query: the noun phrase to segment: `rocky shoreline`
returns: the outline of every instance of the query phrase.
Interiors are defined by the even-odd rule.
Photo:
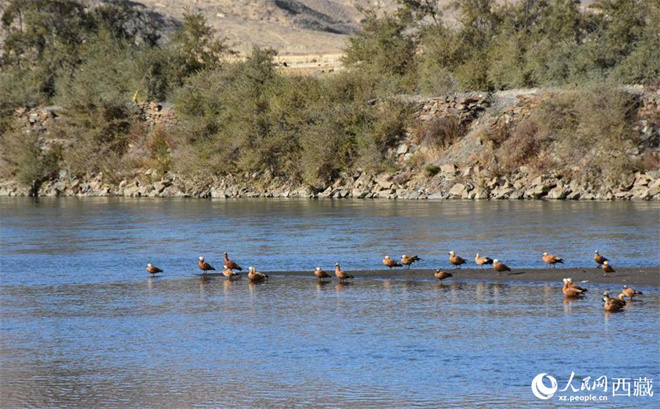
[[[432,177],[417,177],[409,172],[385,173],[374,175],[357,170],[353,175],[346,175],[321,192],[279,179],[266,180],[262,175],[253,175],[240,179],[232,176],[217,179],[210,183],[186,180],[171,173],[160,175],[153,168],[115,183],[106,179],[102,173],[80,177],[60,172],[58,179],[43,182],[35,192],[12,181],[0,182],[0,196],[34,196],[53,197],[64,196],[87,197],[177,197],[218,199],[225,198],[247,198],[300,197],[304,198],[437,200],[456,199],[483,200],[660,200],[660,171],[637,173],[627,185],[623,186],[597,188],[547,175],[530,178],[523,174],[512,177],[479,178],[480,170],[478,166],[459,169],[453,165],[443,165],[439,173]]]

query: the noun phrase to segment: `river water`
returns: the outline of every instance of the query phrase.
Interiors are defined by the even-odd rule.
[[[265,271],[310,270],[319,265],[329,269],[338,260],[345,269],[380,269],[382,255],[421,254],[421,268],[447,267],[446,253],[451,249],[471,260],[476,252],[499,258],[514,267],[541,267],[540,254],[545,250],[565,257],[567,266],[591,266],[595,248],[621,266],[660,266],[658,203],[531,202],[460,202],[264,200],[20,199],[2,198],[1,203],[0,303],[0,403],[2,407],[411,407],[463,407],[576,406],[576,402],[559,402],[559,395],[576,399],[591,394],[609,401],[581,403],[586,406],[658,407],[658,397],[633,396],[636,378],[648,378],[660,384],[660,298],[658,288],[644,288],[646,294],[620,314],[605,313],[598,295],[606,285],[591,284],[588,297],[568,303],[555,283],[498,283],[485,280],[447,281],[443,286],[431,280],[357,279],[353,284],[319,284],[313,278],[271,275],[269,282],[257,285],[196,276],[196,259],[200,254],[219,268],[223,250],[244,266],[254,265]],[[539,372],[556,377],[559,391],[547,402],[532,395],[530,383]],[[563,391],[574,372],[573,386],[579,388],[585,378],[609,377],[608,391]],[[613,396],[614,378],[630,378],[631,396]],[[163,277],[150,279],[143,270],[148,261],[167,270]]]

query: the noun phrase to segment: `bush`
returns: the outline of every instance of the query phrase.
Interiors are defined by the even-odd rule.
[[[427,165],[425,168],[425,173],[428,177],[432,177],[436,175],[440,172],[440,167],[439,167],[435,165]]]
[[[460,118],[454,115],[443,116],[435,117],[428,122],[418,123],[415,130],[416,140],[421,143],[425,143],[438,149],[442,149],[446,148],[465,135],[467,130],[464,124],[462,124]]]
[[[26,132],[23,130],[13,130],[4,134],[0,141],[0,149],[2,161],[2,172],[5,177],[11,178],[26,186],[30,187],[33,195],[43,182],[55,176],[59,168],[59,164],[61,157],[61,150],[57,145],[48,149],[42,149],[38,135],[33,132]]]

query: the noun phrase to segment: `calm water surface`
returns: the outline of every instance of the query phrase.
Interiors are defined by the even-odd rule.
[[[573,371],[577,388],[585,377],[648,377],[660,385],[660,288],[643,288],[647,294],[621,314],[605,314],[597,294],[607,287],[591,283],[588,298],[566,303],[556,283],[496,283],[485,280],[447,282],[363,279],[344,285],[334,282],[323,285],[308,277],[272,276],[269,282],[257,285],[194,276],[196,256],[203,255],[219,268],[221,252],[227,250],[237,261],[266,270],[304,270],[341,261],[346,269],[376,269],[383,254],[418,253],[425,259],[421,267],[447,267],[446,254],[450,249],[472,258],[476,250],[502,259],[514,267],[539,267],[539,254],[549,249],[565,257],[569,266],[589,266],[595,248],[621,265],[659,265],[659,205],[652,203],[439,202],[251,200],[242,201],[77,199],[54,200],[0,199],[1,220],[0,297],[0,406],[5,407],[383,407],[506,407],[563,405],[556,397],[546,402],[535,399],[530,388],[532,378],[543,371],[553,375],[563,390]],[[611,383],[606,394],[610,401],[586,406],[658,407],[658,397],[612,397]],[[146,261],[166,268],[167,275],[152,280],[144,276]]]

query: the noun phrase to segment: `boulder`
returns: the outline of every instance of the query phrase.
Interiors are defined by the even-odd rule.
[[[462,197],[464,193],[468,192],[467,186],[461,183],[457,183],[451,188],[449,192],[448,191],[449,196],[456,197]]]
[[[473,198],[477,200],[485,200],[489,199],[489,193],[487,189],[482,187],[480,187],[470,192],[475,194]]]
[[[448,175],[455,175],[456,171],[456,166],[452,164],[443,164],[445,165],[441,165],[440,168],[441,173]]]
[[[524,193],[518,190],[515,190],[509,194],[509,200],[522,200],[524,197]]]
[[[501,186],[505,184],[506,182],[506,180],[500,177],[493,177],[488,183],[488,188],[493,189],[499,186]]]
[[[506,186],[501,186],[496,188],[491,191],[491,197],[494,199],[505,199],[509,197],[509,196],[513,191],[514,190],[510,187]]]
[[[646,186],[635,186],[630,192],[632,197],[630,198],[637,200],[649,200],[653,195],[650,194],[650,189]]]
[[[228,197],[225,193],[225,191],[221,189],[214,187],[212,187],[210,192],[211,194],[211,198],[224,198]]]
[[[431,200],[438,200],[445,199],[446,197],[446,195],[444,193],[440,192],[436,193],[435,193],[428,195],[428,199]]]
[[[651,177],[645,174],[639,174],[636,178],[634,184],[634,186],[648,186],[652,181]]]
[[[561,200],[565,199],[571,192],[571,190],[564,186],[560,185],[552,189],[548,192],[547,197],[548,199]]]
[[[327,189],[322,192],[318,194],[318,197],[323,198],[328,198],[332,196],[333,192],[333,191],[332,187],[328,187]]]
[[[619,190],[621,191],[615,191],[614,193],[614,197],[619,200],[627,200],[631,198],[633,194],[632,193],[632,192],[627,191],[623,191]]]
[[[582,193],[578,191],[574,191],[567,195],[566,199],[569,200],[579,200],[581,197]]]
[[[656,179],[656,180],[650,183],[649,186],[649,195],[651,196],[655,196],[659,194],[660,194],[660,179]]]
[[[367,196],[370,192],[367,190],[366,189],[364,190],[356,188],[355,187],[352,191],[352,196],[353,198],[362,199],[366,198]]]
[[[392,188],[393,187],[393,183],[391,180],[392,176],[386,173],[384,173],[380,175],[379,176],[376,180],[377,185],[382,189],[380,190],[388,190]]]
[[[533,183],[531,188],[527,189],[524,193],[524,197],[535,199],[538,199],[548,194],[556,185],[556,183],[548,182],[543,182],[535,184]]]

